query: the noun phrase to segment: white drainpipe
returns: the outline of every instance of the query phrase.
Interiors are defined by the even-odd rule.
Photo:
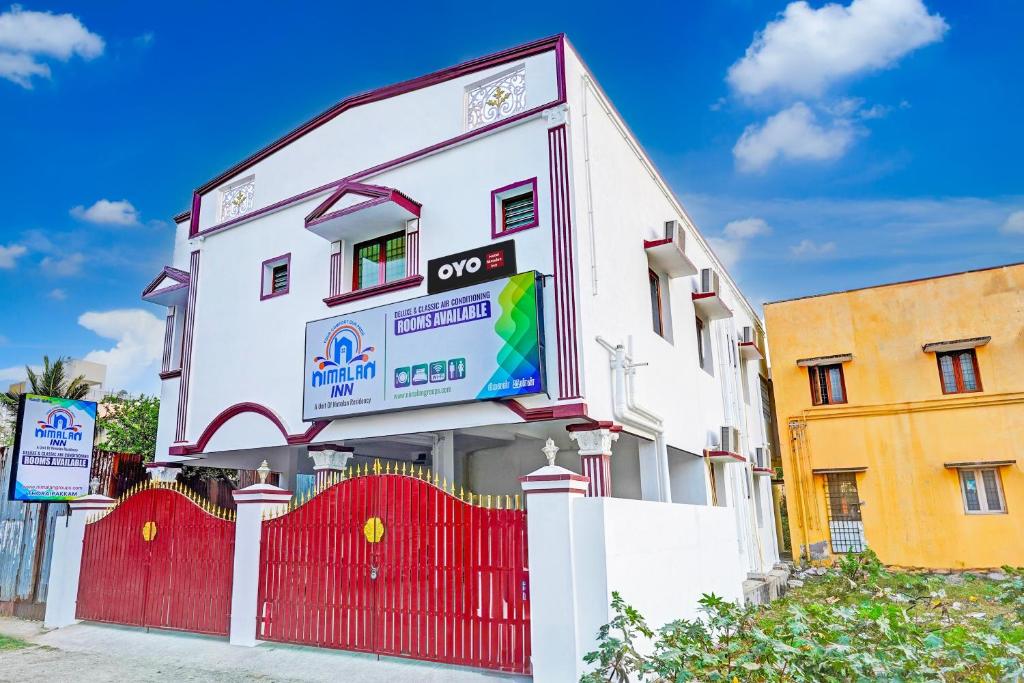
[[[664,421],[659,415],[641,406],[636,402],[633,380],[637,367],[647,364],[634,362],[623,344],[613,345],[599,335],[595,340],[612,354],[610,366],[613,374],[613,413],[615,420],[626,426],[654,436],[656,456],[657,500],[664,502],[671,502],[671,492],[669,483],[668,456],[667,446],[664,436]]]

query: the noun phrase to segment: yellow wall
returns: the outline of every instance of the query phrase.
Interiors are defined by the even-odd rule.
[[[829,537],[822,475],[813,475],[811,469],[867,467],[857,477],[866,541],[885,563],[904,566],[964,568],[1024,566],[1024,264],[769,304],[765,312],[794,557],[808,558],[804,546],[827,549]],[[991,335],[991,342],[976,349],[983,392],[943,395],[935,355],[921,351],[925,343]],[[1008,514],[966,514],[956,471],[943,467],[944,462],[1016,460],[1016,464],[999,468]],[[796,365],[797,359],[851,353],[854,360],[843,364],[848,404],[812,406],[807,369]]]

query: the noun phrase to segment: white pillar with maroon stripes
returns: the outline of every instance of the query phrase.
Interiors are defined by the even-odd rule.
[[[237,509],[233,566],[233,578],[229,642],[234,645],[255,646],[258,642],[257,626],[260,549],[263,517],[270,513],[276,514],[281,512],[292,498],[292,492],[265,483],[269,469],[266,460],[258,471],[261,483],[234,491],[233,495]]]
[[[622,427],[609,422],[597,422],[593,423],[571,425],[566,428],[570,433],[570,438],[577,443],[583,474],[589,478],[587,497],[602,497],[611,496],[611,467],[612,443],[617,440]]]
[[[587,488],[588,479],[559,466],[547,465],[520,479],[526,497],[529,558],[529,594],[531,605],[531,633],[533,676],[538,683],[550,681],[578,681],[584,670],[578,632],[578,614],[573,517],[575,501],[581,499]]]
[[[354,448],[337,444],[317,444],[308,447],[309,456],[314,462],[315,484],[318,487],[327,482],[335,475],[340,475],[345,469],[349,460],[353,457]]]

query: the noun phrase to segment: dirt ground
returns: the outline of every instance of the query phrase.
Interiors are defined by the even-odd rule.
[[[264,643],[254,648],[233,647],[223,639],[180,633],[156,631],[95,624],[80,624],[45,632],[40,623],[0,617],[0,633],[29,642],[29,647],[0,651],[0,681],[22,683],[29,680],[110,682],[139,681],[206,681],[223,682],[246,681],[345,681],[375,683],[392,683],[399,681],[470,683],[520,683],[531,679],[477,671],[443,667],[422,663],[329,650]]]

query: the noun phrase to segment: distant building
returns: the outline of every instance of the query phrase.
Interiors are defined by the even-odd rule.
[[[112,394],[104,388],[107,369],[104,364],[77,359],[71,359],[65,362],[65,377],[69,381],[81,375],[89,387],[89,392],[82,400],[101,402]],[[8,385],[8,391],[19,394],[28,392],[32,389],[26,380]]]
[[[765,310],[794,558],[818,560],[871,547],[886,564],[938,568],[974,568],[1024,564],[1024,440],[1024,327],[1024,264],[1018,264],[766,304]]]

